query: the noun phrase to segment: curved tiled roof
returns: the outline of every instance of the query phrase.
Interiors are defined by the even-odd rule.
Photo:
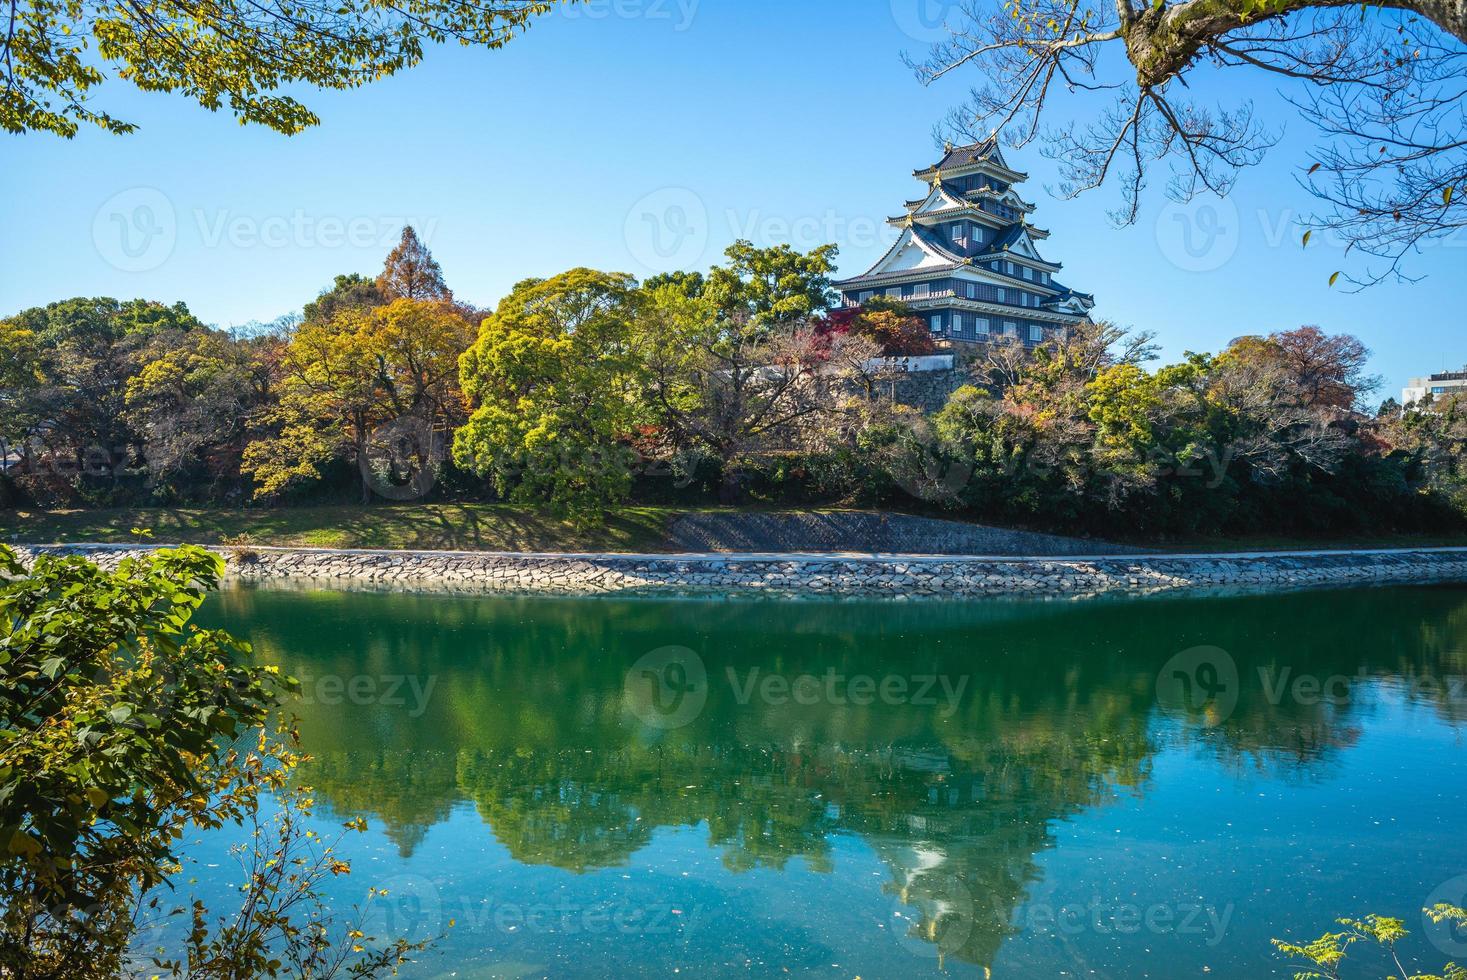
[[[980,142],[963,146],[948,148],[943,158],[930,169],[944,170],[967,166],[977,163],[990,156],[997,148],[996,140],[989,139]]]

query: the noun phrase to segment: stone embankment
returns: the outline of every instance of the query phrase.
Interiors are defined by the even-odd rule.
[[[702,594],[783,597],[822,596],[912,598],[1007,596],[1062,597],[1209,589],[1279,589],[1368,584],[1467,581],[1467,548],[1243,554],[1016,558],[889,555],[739,554],[635,555],[522,554],[462,552],[349,551],[270,548],[224,549],[230,580],[318,587],[538,595],[679,595]],[[106,566],[144,549],[130,546],[76,545],[17,549],[23,558],[40,550],[84,555]]]

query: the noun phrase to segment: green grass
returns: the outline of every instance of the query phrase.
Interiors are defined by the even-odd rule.
[[[22,543],[133,542],[132,527],[152,529],[151,540],[162,543],[246,544],[300,547],[516,551],[665,551],[665,527],[682,510],[648,507],[621,507],[602,528],[580,528],[533,510],[506,504],[353,505],[243,510],[179,508],[152,508],[103,510],[0,511],[0,540]]]
[[[33,511],[0,510],[0,541],[23,543],[127,543],[137,540],[131,533],[133,527],[151,528],[153,542],[303,547],[446,550],[605,552],[667,552],[667,528],[675,518],[693,509],[666,507],[623,507],[614,512],[604,527],[580,528],[532,509],[503,504],[431,504],[413,503],[254,509],[159,508]],[[1296,538],[1263,535],[1232,539],[1192,538],[1161,542],[1136,540],[1129,543],[1166,552],[1230,552],[1467,546],[1467,534],[1407,535],[1394,534]],[[698,508],[699,512],[727,510],[731,508]]]

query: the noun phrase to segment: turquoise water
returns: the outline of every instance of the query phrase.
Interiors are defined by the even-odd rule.
[[[1437,972],[1449,958],[1467,963],[1467,936],[1422,927],[1422,905],[1467,898],[1467,848],[1462,845],[1467,776],[1467,587],[1426,587],[1259,596],[1068,602],[895,603],[555,600],[238,590],[212,598],[202,618],[250,638],[259,657],[302,677],[301,725],[323,830],[360,814],[372,829],[349,840],[355,872],[335,885],[342,910],[362,899],[368,884],[390,889],[367,909],[368,930],[379,936],[447,935],[407,976],[720,975],[1190,977],[1292,976],[1270,937],[1315,938],[1339,916],[1375,911],[1407,919],[1406,966]],[[222,836],[194,844],[201,893],[220,895],[232,879]]]

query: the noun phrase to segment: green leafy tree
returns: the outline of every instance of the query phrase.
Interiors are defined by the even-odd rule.
[[[391,971],[423,944],[392,943],[370,954],[333,926],[318,891],[322,880],[351,868],[303,826],[310,795],[285,789],[290,772],[301,760],[291,731],[271,723],[281,696],[297,687],[274,667],[247,666],[249,647],[222,631],[197,628],[189,622],[208,591],[217,585],[223,562],[201,549],[188,547],[123,559],[112,572],[78,558],[39,556],[28,570],[6,546],[0,546],[0,840],[0,972],[16,977],[91,980],[145,972],[200,978],[275,976],[287,965],[294,977],[369,976]],[[238,913],[218,916],[195,900],[190,910],[166,911],[158,888],[173,885],[182,865],[179,842],[189,829],[214,829],[243,822],[252,825],[251,843],[238,849],[251,871]],[[137,948],[139,925],[177,914],[189,916],[178,957]],[[277,794],[285,805],[277,818],[259,818],[261,797]]]
[[[37,0],[11,0],[7,30],[0,38],[0,72],[5,84],[0,99],[0,126],[11,133],[48,132],[71,138],[82,125],[95,125],[114,133],[132,132],[135,125],[89,105],[94,92],[111,74],[148,92],[180,92],[212,112],[225,108],[242,123],[260,124],[289,135],[319,123],[319,117],[283,89],[301,85],[334,90],[353,89],[420,63],[427,45],[451,41],[499,49],[553,4],[554,0],[500,0],[464,5],[421,0],[405,5],[362,0],[329,3],[311,0],[284,9],[231,0],[205,7],[165,0],[139,4],[86,0],[60,4]]]
[[[630,343],[639,298],[630,276],[577,268],[545,280],[528,280],[517,285],[480,327],[478,338],[460,359],[461,385],[475,407],[466,424],[455,433],[452,454],[460,467],[489,478],[498,492],[518,501],[547,504],[553,511],[581,521],[597,520],[608,506],[624,499],[631,485],[630,450],[622,443],[638,421],[637,378],[641,367]]]
[[[139,366],[138,352],[161,338],[176,337],[205,328],[182,303],[170,305],[142,300],[120,301],[108,297],[87,298],[79,297],[20,312],[6,319],[6,334],[14,338],[28,333],[32,359],[24,371],[28,379],[16,396],[22,405],[16,423],[23,431],[24,453],[46,457],[47,468],[58,473],[71,472],[74,483],[96,468],[101,470],[100,482],[110,485],[130,457],[141,456],[142,438],[126,424],[126,385]]]
[[[375,307],[384,304],[384,297],[375,280],[356,273],[337,275],[332,287],[320,293],[316,299],[306,304],[303,316],[306,322],[319,323],[329,321],[345,309],[359,309]]]
[[[728,263],[710,270],[702,295],[716,305],[723,319],[760,328],[787,327],[803,322],[833,305],[836,298],[830,277],[838,248],[834,245],[821,246],[803,254],[787,245],[760,248],[745,240],[739,240],[725,250]]]
[[[738,303],[732,313],[715,298],[714,280],[735,281],[726,270],[714,269],[703,297],[690,297],[673,283],[647,294],[638,318],[636,346],[644,365],[644,399],[654,417],[686,460],[685,466],[695,465],[698,458],[712,459],[721,470],[720,498],[735,503],[742,495],[742,472],[762,453],[793,446],[834,402],[836,386],[816,384],[817,373],[831,361],[828,340],[800,321],[781,324],[760,319],[749,304]],[[804,309],[802,298],[794,306]]]
[[[1294,975],[1297,980],[1341,980],[1341,969],[1352,947],[1360,943],[1371,944],[1385,951],[1404,980],[1467,980],[1467,969],[1449,962],[1438,976],[1411,972],[1402,963],[1397,944],[1409,935],[1401,919],[1369,914],[1360,919],[1339,918],[1338,924],[1344,927],[1341,931],[1326,933],[1314,940],[1302,944],[1273,938],[1272,943],[1280,954],[1290,959],[1299,969]],[[1467,911],[1444,903],[1423,910],[1424,917],[1434,924],[1448,923],[1456,928],[1467,924]]]

